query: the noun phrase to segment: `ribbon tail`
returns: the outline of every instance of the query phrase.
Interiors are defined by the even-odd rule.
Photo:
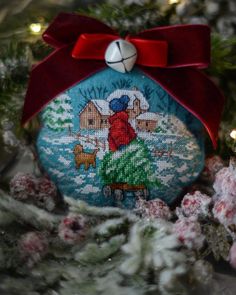
[[[72,46],[67,46],[55,51],[43,61],[36,65],[31,72],[28,89],[26,94],[22,118],[22,123],[23,125],[28,122],[31,118],[41,111],[44,107],[58,95],[74,85],[106,67],[105,62],[101,61],[93,61],[93,62],[82,60],[75,61],[75,59],[71,57]]]
[[[218,133],[220,123],[224,105],[225,99],[221,92],[207,76],[198,70],[192,68],[166,69],[161,69],[142,67],[140,66],[141,70],[145,73],[152,79],[161,85],[176,101],[200,120],[206,129],[210,137],[215,149],[217,147]]]

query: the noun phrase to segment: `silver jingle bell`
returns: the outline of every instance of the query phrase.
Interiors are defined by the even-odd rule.
[[[137,51],[134,45],[131,43],[127,41],[122,39],[118,39],[110,43],[105,53],[105,60],[107,65],[113,69],[119,72],[123,73],[130,72],[133,68],[137,58]]]

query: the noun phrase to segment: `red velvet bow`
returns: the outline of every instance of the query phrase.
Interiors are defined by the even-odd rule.
[[[134,44],[138,51],[139,58],[137,62],[138,66],[145,74],[158,83],[179,103],[201,121],[207,130],[212,140],[214,146],[216,146],[219,125],[224,103],[224,98],[218,88],[197,68],[206,68],[210,61],[210,31],[208,26],[200,25],[176,25],[178,26],[160,27],[144,31],[134,36],[128,36],[129,41]],[[54,52],[33,68],[25,101],[22,120],[23,125],[29,120],[54,98],[67,89],[97,72],[106,68],[104,57],[105,49],[112,39],[120,38],[116,32],[98,20],[88,17],[75,14],[60,13],[48,28],[43,35],[43,40],[55,48]],[[85,50],[89,47],[89,52],[85,54]],[[168,57],[167,54],[167,44],[168,46]]]

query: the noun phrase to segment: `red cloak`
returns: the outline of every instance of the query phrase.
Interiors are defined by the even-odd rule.
[[[129,117],[127,112],[126,111],[122,111],[116,113],[109,118],[109,123],[110,125],[108,137],[109,147],[110,150],[114,152],[114,151],[118,150],[121,145],[127,145],[133,140],[137,137],[137,136],[134,130],[128,121]]]

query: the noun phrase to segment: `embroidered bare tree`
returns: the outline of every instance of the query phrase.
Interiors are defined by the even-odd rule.
[[[149,101],[151,100],[152,96],[152,95],[154,91],[149,85],[145,84],[143,88],[143,91],[142,91],[144,95],[145,98]]]
[[[130,79],[120,79],[112,83],[112,85],[115,90],[118,89],[128,89],[130,88],[132,84],[132,80]]]
[[[89,88],[82,90],[84,89],[79,88],[78,92],[85,100],[85,105],[92,99],[106,99],[106,98],[108,91],[107,87],[101,86],[97,86],[95,87],[93,86]],[[82,105],[79,100],[79,105],[82,109],[84,106],[84,102],[83,105]]]
[[[108,89],[106,87],[102,86],[95,86],[97,87],[92,86],[92,87],[82,90],[81,87],[78,91],[80,95],[84,98],[85,98],[86,102],[88,102],[92,99],[105,99],[108,92]]]

